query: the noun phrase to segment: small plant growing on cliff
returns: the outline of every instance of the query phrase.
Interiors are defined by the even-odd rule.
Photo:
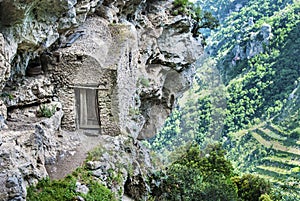
[[[8,98],[8,100],[13,100],[15,98],[14,95],[13,95],[9,93],[4,92],[4,93],[1,94],[1,97],[6,98]]]
[[[189,2],[189,0],[175,0],[173,3],[174,7],[172,12],[170,13],[174,15],[180,15],[178,14],[190,16],[194,21],[192,31],[194,37],[198,37],[199,35],[199,29],[201,28],[205,28],[214,29],[218,27],[219,23],[217,19],[209,12],[204,12],[200,6],[196,4]]]
[[[150,82],[148,78],[143,77],[139,78],[138,84],[139,82],[142,86],[146,87],[149,87],[150,86]]]
[[[96,160],[100,160],[99,159],[103,154],[104,152],[105,154],[105,150],[100,146],[98,147],[97,147],[88,153],[88,157],[87,157],[86,161]]]
[[[176,0],[173,2],[174,8],[173,13],[171,13],[175,15],[180,14],[189,14],[190,11],[193,6],[193,3],[189,2],[189,0]]]
[[[139,108],[130,107],[129,110],[129,115],[133,116],[138,115],[141,113],[139,109]]]
[[[39,109],[37,111],[37,116],[40,117],[45,117],[49,118],[53,116],[56,110],[56,106],[54,105],[50,107],[45,105],[44,103],[43,105],[39,106]]]

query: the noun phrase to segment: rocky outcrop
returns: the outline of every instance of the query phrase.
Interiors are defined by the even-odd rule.
[[[131,143],[151,137],[161,128],[165,119],[176,104],[176,99],[191,85],[194,72],[194,64],[201,54],[203,49],[199,38],[192,37],[191,29],[193,22],[188,16],[171,16],[172,1],[151,1],[135,0],[131,1],[93,0],[69,0],[15,1],[1,0],[0,5],[0,85],[2,92],[0,106],[0,126],[3,130],[0,135],[1,160],[0,180],[1,188],[0,200],[24,200],[26,195],[26,186],[47,175],[44,165],[48,163],[54,163],[58,153],[73,150],[78,141],[72,142],[72,136],[65,135],[66,131],[75,131],[79,129],[98,129],[99,133],[108,139],[107,146],[114,146],[114,139],[124,144],[124,135],[132,139]],[[123,182],[119,187],[124,193],[124,184],[128,192],[138,192],[136,184],[144,184],[144,190],[148,188],[143,180],[146,169],[134,168],[135,174],[128,173],[128,169],[121,170]],[[55,108],[53,118],[42,120],[35,114],[41,104],[53,104],[47,112],[51,112],[51,108]],[[145,154],[129,154],[123,165],[141,166],[151,168],[151,164],[141,165],[146,160],[137,160],[137,156],[147,158]],[[115,165],[120,159],[103,155],[98,161],[90,162],[90,164],[98,164]],[[125,147],[117,149],[103,146],[104,149],[111,149],[111,155],[116,156]],[[96,168],[91,165],[95,174],[106,175],[108,170]],[[143,198],[144,192],[135,197]],[[138,149],[131,153],[138,153]]]
[[[233,48],[234,57],[232,60],[232,64],[235,65],[237,61],[244,59],[249,59],[265,51],[272,37],[272,27],[268,24],[263,24],[258,32],[250,32],[250,30],[252,30],[254,24],[253,19],[254,18],[250,18],[247,25],[244,28],[244,35],[248,34],[249,36],[246,41],[242,41],[241,39],[241,35],[240,34],[237,38],[237,45],[236,43],[234,50]]]
[[[79,142],[74,134],[73,136],[58,134],[58,127],[63,114],[60,103],[55,103],[56,111],[52,117],[39,119],[35,123],[31,118],[31,122],[28,122],[28,116],[34,117],[31,110],[21,110],[17,109],[12,115],[20,119],[24,119],[24,121],[12,122],[8,123],[9,130],[0,131],[1,140],[0,147],[0,183],[2,184],[0,187],[0,200],[25,200],[26,194],[26,186],[36,184],[39,179],[45,178],[48,174],[45,168],[45,165],[55,163],[57,156],[74,149]]]
[[[263,24],[259,32],[255,33],[251,33],[250,37],[250,41],[247,44],[246,51],[246,55],[247,59],[254,57],[256,55],[265,51],[265,49],[268,45],[272,35],[272,29],[270,25],[268,24]]]
[[[8,79],[10,74],[11,66],[9,62],[9,56],[6,49],[7,49],[8,45],[5,39],[4,38],[2,33],[0,33],[0,71],[1,89],[3,88],[4,84],[4,82],[3,81]]]
[[[151,162],[149,151],[140,143],[142,142],[134,141],[131,137],[121,136],[114,137],[108,136],[102,136],[100,146],[93,152],[90,154],[94,157],[86,163],[87,168],[95,178],[95,180],[101,180],[103,184],[111,189],[117,194],[121,195],[125,192],[131,197],[137,200],[146,200],[148,194],[150,189],[150,182],[148,178],[151,174],[148,170],[153,169]]]

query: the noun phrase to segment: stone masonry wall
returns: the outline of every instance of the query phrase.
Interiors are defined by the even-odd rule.
[[[85,34],[81,37],[69,47],[59,49],[50,59],[48,66],[52,75],[53,82],[56,86],[56,91],[58,98],[62,103],[65,116],[62,121],[62,126],[64,129],[73,130],[77,128],[76,123],[76,110],[74,90],[77,86],[97,86],[98,90],[99,111],[101,128],[101,133],[113,136],[130,129],[127,125],[129,109],[134,105],[134,95],[136,92],[136,83],[138,78],[137,63],[137,39],[130,25],[119,25],[109,24],[100,18],[94,18],[93,20],[89,20],[78,30],[84,30]],[[56,55],[60,55],[58,60]]]
[[[68,52],[60,52],[62,56],[61,61],[54,66],[52,71],[51,71],[53,82],[56,86],[56,92],[59,100],[63,106],[64,116],[62,122],[62,128],[69,130],[74,130],[79,127],[75,124],[77,124],[76,115],[76,109],[75,90],[76,86],[85,86],[92,85],[98,87],[98,96],[100,116],[101,125],[101,133],[105,133],[113,135],[116,131],[116,126],[112,118],[111,109],[111,102],[112,90],[115,82],[114,77],[115,72],[111,70],[96,68],[99,66],[97,61],[93,58],[87,56],[68,54]]]

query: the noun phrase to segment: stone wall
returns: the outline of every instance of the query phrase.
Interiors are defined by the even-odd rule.
[[[77,86],[93,86],[98,88],[98,96],[101,126],[101,133],[111,135],[119,135],[124,121],[120,118],[126,116],[119,111],[128,109],[131,101],[127,101],[134,95],[136,86],[136,75],[133,63],[134,56],[132,52],[133,47],[137,53],[137,45],[133,46],[129,38],[135,38],[131,34],[130,29],[131,27],[127,25],[109,25],[100,18],[94,18],[89,20],[79,29],[85,31],[85,35],[81,36],[72,46],[60,49],[50,57],[47,68],[51,69],[49,72],[55,85],[57,96],[63,105],[63,109],[65,114],[62,123],[62,128],[72,130],[79,128],[76,124],[76,110],[74,89]],[[54,55],[59,55],[59,60],[57,63],[57,56]]]
[[[53,66],[53,70],[49,72],[56,89],[56,93],[60,102],[63,104],[64,116],[62,120],[62,129],[73,130],[78,129],[77,115],[76,112],[75,88],[85,86],[95,86],[98,90],[98,96],[101,126],[101,133],[113,135],[118,131],[117,127],[112,118],[111,105],[111,99],[115,82],[115,71],[113,70],[101,68],[98,62],[93,57],[73,54],[69,54],[63,50],[61,52],[62,57],[60,62]]]

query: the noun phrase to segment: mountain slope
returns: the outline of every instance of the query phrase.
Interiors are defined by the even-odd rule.
[[[299,50],[300,44],[300,1],[283,0],[235,1],[197,1],[204,8],[209,9],[219,18],[221,26],[214,32],[203,31],[208,36],[206,40],[208,45],[206,51],[208,56],[199,64],[193,89],[188,92],[179,102],[181,107],[167,121],[167,126],[150,142],[154,150],[164,154],[176,149],[181,144],[194,140],[203,145],[216,141],[223,141],[228,157],[239,171],[255,173],[269,179],[278,187],[274,196],[275,200],[298,200],[300,170],[299,166],[300,156],[299,135],[300,119],[299,112],[300,100],[299,96],[300,70]],[[165,151],[165,144],[167,144],[167,151]]]

